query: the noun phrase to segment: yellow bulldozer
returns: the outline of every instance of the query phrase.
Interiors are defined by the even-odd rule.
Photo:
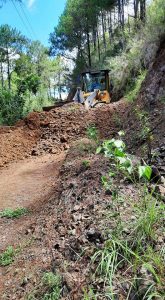
[[[101,69],[103,70],[93,71],[88,71],[84,72],[81,74],[81,78],[82,86],[77,88],[77,92],[75,88],[70,92],[68,96],[66,101],[60,101],[56,103],[52,106],[44,107],[43,108],[44,111],[48,111],[57,107],[60,107],[71,102],[80,103],[84,104],[86,108],[92,108],[97,106],[98,105],[102,105],[110,103],[111,99],[112,90],[113,88],[111,80],[109,78],[109,70],[107,69]]]
[[[95,107],[99,104],[105,104],[110,103],[111,97],[112,88],[112,84],[110,83],[109,74],[109,70],[105,69],[104,70],[92,71],[83,72],[81,75],[82,75],[82,89],[78,86],[77,91],[73,99],[75,102],[85,104],[86,108]]]

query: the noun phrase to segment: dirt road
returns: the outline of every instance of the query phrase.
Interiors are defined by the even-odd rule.
[[[29,207],[32,205],[36,205],[40,204],[53,193],[56,185],[59,169],[64,158],[64,154],[58,155],[47,155],[40,157],[33,158],[11,164],[5,169],[0,170],[0,210],[4,209],[9,207],[14,209],[18,207]]]
[[[47,202],[51,196],[56,194],[56,189],[58,189],[58,179],[59,171],[65,156],[64,152],[59,155],[47,155],[40,157],[33,158],[22,161],[8,165],[7,169],[2,169],[0,172],[0,211],[6,208],[10,208],[14,209],[18,207],[25,207],[29,209],[34,214],[29,215],[17,220],[6,220],[0,219],[0,229],[1,243],[0,247],[1,249],[5,248],[8,244],[15,242],[19,237],[22,231],[31,221],[31,219],[34,219],[35,211],[40,210],[45,200]],[[8,224],[7,226],[6,221]]]

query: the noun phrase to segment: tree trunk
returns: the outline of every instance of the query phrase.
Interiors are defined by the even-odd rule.
[[[10,91],[11,89],[11,78],[10,69],[10,65],[9,52],[7,48],[7,73],[8,87]]]
[[[124,0],[122,0],[121,3],[121,23],[123,30],[124,28]]]
[[[97,42],[98,48],[98,52],[99,62],[101,59],[100,46],[100,42],[99,38],[98,27],[97,29]]]
[[[122,22],[121,21],[121,0],[118,0],[118,23],[120,27],[121,25]]]
[[[93,45],[95,52],[96,50],[96,30],[97,29],[93,28]]]
[[[90,42],[89,30],[87,28],[87,42],[88,54],[88,58],[89,66],[91,69],[91,55]]]
[[[102,27],[103,37],[104,48],[106,51],[106,42],[105,33],[104,20],[104,16],[105,18],[103,11],[101,11]]]
[[[134,0],[134,16],[136,20],[138,17],[138,12],[139,0]]]
[[[109,29],[109,39],[111,43],[112,35],[112,21],[111,10],[109,13],[109,19],[108,17],[109,21],[108,25]]]
[[[143,23],[145,21],[145,17],[146,7],[146,0],[140,0],[140,19]]]
[[[0,68],[1,80],[1,86],[3,90],[4,85],[3,72],[3,65],[1,60],[0,64]]]

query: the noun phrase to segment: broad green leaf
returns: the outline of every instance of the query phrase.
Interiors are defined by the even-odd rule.
[[[106,176],[102,176],[101,179],[101,180],[103,184],[107,183],[107,177]]]
[[[117,157],[125,157],[125,153],[122,153],[124,152],[119,149],[117,147],[114,152],[114,155]]]
[[[121,140],[116,140],[115,139],[114,144],[117,148],[124,148],[125,146],[124,142]]]
[[[149,180],[150,180],[152,172],[152,168],[150,166],[146,165],[144,166],[139,166],[138,170],[139,172],[139,178],[143,177]]]
[[[102,152],[103,148],[104,147],[100,146],[96,149],[96,154],[98,154]]]

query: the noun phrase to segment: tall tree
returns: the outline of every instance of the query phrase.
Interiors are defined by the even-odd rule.
[[[14,28],[15,29],[12,28],[8,25],[3,25],[1,26],[0,27],[0,46],[1,44],[0,51],[1,55],[0,56],[1,62],[1,63],[5,63],[7,67],[7,72],[8,86],[10,90],[11,88],[11,77],[12,67],[12,63],[16,55],[17,55],[21,52],[23,47],[25,47],[27,40],[21,33]]]

